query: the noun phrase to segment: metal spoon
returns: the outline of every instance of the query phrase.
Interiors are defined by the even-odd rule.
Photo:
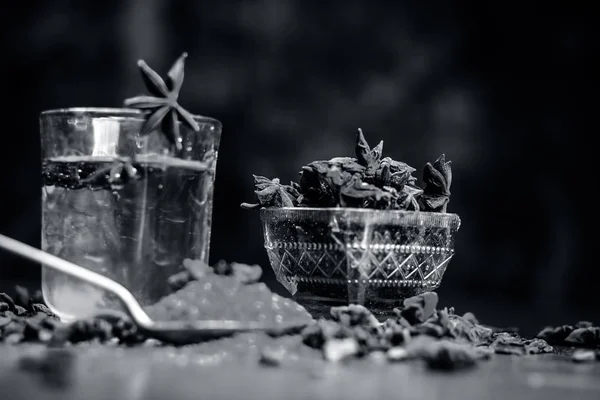
[[[146,313],[129,290],[120,284],[102,275],[23,243],[0,234],[0,248],[23,257],[32,261],[39,262],[45,266],[82,280],[112,293],[118,297],[124,305],[126,312],[142,333],[148,336],[169,343],[178,345],[196,343],[231,335],[242,332],[255,331],[261,331],[276,335],[288,332],[296,331],[304,327],[307,323],[299,321],[289,324],[282,324],[278,327],[270,327],[260,323],[225,320],[177,321],[154,321]]]

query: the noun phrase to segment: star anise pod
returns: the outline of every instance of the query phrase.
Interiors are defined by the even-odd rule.
[[[184,77],[184,63],[188,53],[183,53],[175,62],[167,74],[166,82],[153,70],[148,66],[144,60],[139,60],[138,65],[147,88],[151,95],[142,95],[126,99],[124,102],[125,106],[151,111],[142,127],[140,135],[146,136],[160,126],[167,137],[180,151],[182,147],[179,123],[180,118],[193,130],[197,132],[201,129],[192,114],[179,105],[178,100]]]
[[[402,188],[401,198],[402,196],[402,208],[407,210],[411,209],[415,211],[419,211],[420,209],[418,198],[423,194],[423,190],[415,186],[409,185],[404,185]]]
[[[340,189],[340,198],[339,202],[342,207],[352,207],[363,208],[367,205],[374,205],[371,208],[383,199],[391,197],[391,193],[385,191],[369,183],[363,182],[359,174],[355,174],[347,184]]]
[[[139,178],[138,171],[133,165],[133,160],[129,157],[116,157],[114,162],[107,166],[98,170],[88,177],[82,180],[82,183],[97,183],[100,181],[104,180],[114,189],[122,187],[123,183],[132,180]]]
[[[242,208],[249,209],[253,209],[263,207],[295,207],[297,204],[297,198],[300,194],[293,185],[282,185],[278,178],[271,180],[262,176],[253,175],[255,183],[255,193],[258,200],[257,204],[242,203]]]
[[[340,188],[333,181],[338,179],[334,176],[327,176],[331,173],[328,161],[315,161],[303,167],[300,176],[300,191],[303,196],[303,205],[307,206],[328,207],[334,207],[338,200],[337,190]]]
[[[426,210],[438,212],[445,212],[451,195],[450,190],[452,179],[451,161],[446,162],[444,153],[432,164],[427,162],[423,174],[423,178],[425,185],[423,195],[423,200]]]
[[[367,142],[361,129],[359,127],[357,135],[355,149],[356,156],[359,163],[367,168],[367,173],[375,171],[378,167],[381,160],[382,153],[383,147],[383,140],[378,145],[371,149]]]
[[[384,185],[391,186],[400,191],[405,184],[415,185],[416,178],[412,176],[412,173],[416,171],[414,168],[403,162],[394,160],[389,157],[386,157],[381,160],[380,167],[376,172],[376,176]]]

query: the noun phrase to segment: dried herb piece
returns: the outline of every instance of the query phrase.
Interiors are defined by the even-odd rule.
[[[352,336],[352,331],[349,329],[334,321],[333,321],[322,318],[321,319],[314,321],[306,327],[304,329],[301,334],[303,338],[303,343],[310,347],[317,349],[322,349],[327,340],[348,338]]]
[[[366,171],[366,168],[360,164],[357,159],[349,157],[337,157],[333,158],[326,162],[322,161],[319,163],[326,163],[328,167],[336,167],[343,171],[348,173],[351,175],[358,173],[363,175]]]
[[[330,309],[330,313],[334,321],[336,321],[347,327],[360,326],[371,328],[375,328],[380,324],[376,317],[365,307],[361,305],[352,304],[348,306],[343,306],[333,307]]]
[[[446,162],[444,153],[432,164],[427,162],[423,174],[423,180],[425,183],[422,199],[426,210],[445,213],[451,195],[450,190],[452,180],[451,161]]]
[[[509,333],[499,333],[493,335],[493,340],[488,346],[497,353],[502,354],[523,355],[545,353],[549,353],[553,351],[553,347],[548,344],[545,340],[537,338],[533,339],[524,339],[517,334]]]
[[[564,340],[566,344],[588,347],[600,347],[600,327],[591,326],[574,329]]]
[[[556,327],[547,327],[538,333],[536,337],[546,340],[549,344],[564,344],[564,341],[574,329],[574,327],[570,325],[563,325]]]
[[[403,300],[403,308],[394,310],[396,314],[403,318],[411,324],[416,324],[425,322],[428,319],[434,314],[438,301],[438,295],[434,292],[428,292]]]
[[[403,186],[402,191],[399,197],[402,204],[402,209],[410,210],[419,211],[420,209],[418,198],[423,194],[423,190],[415,186],[407,184]]]
[[[375,147],[371,149],[367,142],[361,129],[359,128],[358,130],[355,148],[356,157],[360,165],[366,167],[368,172],[374,172],[379,166],[382,154],[383,148],[383,140]]]
[[[364,182],[358,174],[355,174],[348,183],[341,188],[340,193],[340,205],[344,207],[371,208],[378,208],[377,205],[381,203],[382,200],[389,200],[392,196],[390,193],[383,190],[374,185]]]
[[[0,304],[5,304],[6,309],[0,311],[6,311],[6,310],[10,311],[14,311],[15,304],[13,299],[8,295],[5,293],[0,293]]]
[[[166,82],[142,60],[137,61],[147,88],[151,95],[142,95],[126,99],[124,102],[125,106],[151,111],[142,127],[140,135],[146,136],[160,126],[168,138],[180,151],[182,147],[179,123],[180,118],[193,130],[197,132],[201,129],[192,114],[179,105],[178,99],[184,78],[184,64],[188,53],[183,53],[175,62],[167,74]]]
[[[600,327],[596,326],[590,322],[586,321],[581,321],[574,325],[564,325],[556,327],[546,327],[535,336],[545,340],[549,343],[559,345],[574,346],[592,348],[596,348],[600,347]]]
[[[479,360],[487,359],[491,356],[490,352],[462,343],[457,343],[446,340],[443,340],[429,346],[423,351],[423,357],[427,365],[430,369],[448,371],[463,369],[475,366]]]
[[[132,180],[139,179],[138,170],[133,165],[134,159],[130,157],[116,157],[112,163],[106,167],[99,169],[86,178],[81,180],[81,183],[86,184],[96,184],[94,185],[102,184],[102,182],[106,181],[112,189],[117,189],[123,187],[124,184]]]
[[[390,157],[384,157],[381,161],[378,171],[377,177],[382,185],[394,187],[394,188],[399,190],[406,184],[415,185],[416,179],[417,178],[411,175],[417,170],[405,163],[391,159]]]
[[[253,204],[243,203],[242,208],[251,209],[261,207],[294,207],[297,203],[297,198],[299,194],[296,188],[291,185],[282,185],[277,177],[272,180],[262,176],[253,175],[255,183],[255,193],[258,199],[258,204]]]
[[[341,169],[339,164],[330,167],[329,161],[316,161],[302,167],[299,187],[299,191],[302,196],[301,204],[305,206],[328,207],[335,207],[339,201],[339,194],[340,186],[351,177],[350,173]]]

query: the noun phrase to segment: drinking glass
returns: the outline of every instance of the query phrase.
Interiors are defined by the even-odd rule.
[[[42,112],[40,116],[42,159],[42,249],[53,254],[111,278],[128,288],[142,305],[154,303],[168,292],[168,277],[180,271],[183,259],[188,258],[208,262],[215,172],[222,124],[213,118],[194,116],[200,127],[198,132],[180,123],[181,140],[179,150],[159,128],[147,135],[139,135],[146,116],[144,111],[121,108],[70,108]],[[120,309],[119,303],[105,292],[42,266],[42,287],[44,298],[51,310],[64,320],[83,318],[105,309]]]

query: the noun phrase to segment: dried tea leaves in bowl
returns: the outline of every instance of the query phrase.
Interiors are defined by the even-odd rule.
[[[301,168],[299,183],[293,182],[289,185],[282,185],[278,179],[271,180],[265,177],[254,175],[255,194],[258,202],[254,204],[242,203],[243,208],[252,209],[264,207],[340,207],[445,212],[450,198],[450,188],[452,180],[451,163],[442,155],[432,164],[427,162],[423,174],[424,188],[419,187],[413,174],[416,170],[407,164],[387,157],[382,157],[383,141],[371,149],[362,132],[359,128],[356,139],[355,150],[355,158],[347,157],[337,157],[327,161],[314,161]]]

